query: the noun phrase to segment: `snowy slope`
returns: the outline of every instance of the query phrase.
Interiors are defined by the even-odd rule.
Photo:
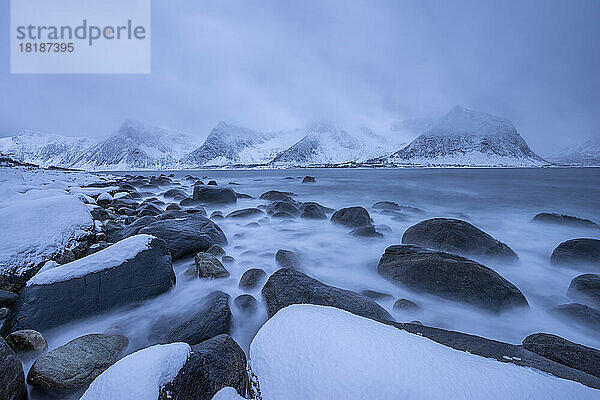
[[[407,165],[476,166],[539,166],[544,165],[545,161],[531,150],[510,121],[506,119],[456,106],[442,117],[425,133],[420,135],[407,146],[383,160],[391,164]]]
[[[55,166],[68,167],[86,150],[97,144],[99,140],[85,137],[71,137],[28,130],[25,130],[12,137],[0,138],[0,153],[22,162],[31,163],[44,167]]]
[[[363,126],[343,129],[327,123],[317,123],[299,131],[304,133],[302,139],[286,150],[277,155],[273,160],[273,165],[312,165],[342,163],[351,161],[361,162],[374,157],[391,153],[403,143],[400,136],[390,135],[383,135]]]
[[[556,153],[547,157],[548,160],[562,165],[591,166],[600,166],[600,137],[598,138],[591,139],[582,144],[577,144],[564,147]]]
[[[298,140],[298,135],[291,134],[284,132],[260,132],[231,125],[221,121],[211,132],[203,144],[181,160],[182,166],[195,167],[206,165],[215,166],[242,164],[263,164],[269,162],[276,155],[290,146]]]
[[[532,369],[477,356],[442,345],[428,339],[336,308],[311,305],[292,305],[281,310],[261,327],[250,346],[250,365],[259,382],[262,400],[379,399],[426,399],[430,400],[463,399],[523,399],[536,400],[596,399],[600,394],[597,390]]]
[[[177,168],[179,160],[199,144],[197,140],[187,135],[127,120],[123,124],[116,133],[80,155],[71,166],[77,168],[89,170],[117,170]]]

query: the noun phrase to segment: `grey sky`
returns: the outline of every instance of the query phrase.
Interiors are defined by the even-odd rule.
[[[251,128],[274,130],[299,126],[314,120],[330,120],[340,124],[379,123],[390,120],[442,114],[455,104],[504,116],[512,120],[534,150],[546,155],[562,144],[600,136],[600,0],[445,1],[306,0],[241,1],[152,1],[152,75],[10,75],[9,70],[9,45],[8,28],[0,38],[0,137],[27,128],[69,135],[107,136],[127,118],[204,137],[220,119]],[[0,2],[0,25],[9,26],[9,0]]]

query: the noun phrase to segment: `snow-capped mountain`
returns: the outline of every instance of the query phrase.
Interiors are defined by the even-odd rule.
[[[277,154],[286,149],[299,139],[297,134],[285,132],[260,132],[231,125],[221,121],[211,132],[202,145],[181,160],[181,164],[188,167],[209,166],[219,166],[241,164],[245,165],[256,164],[265,164],[272,160]]]
[[[0,138],[0,153],[20,162],[36,164],[43,167],[54,166],[68,167],[86,150],[98,143],[98,139],[94,139],[85,137],[71,137],[28,130],[23,130],[17,135],[10,137]]]
[[[376,133],[371,129],[363,126],[349,129],[343,129],[328,123],[319,123],[310,125],[305,129],[296,131],[303,134],[302,138],[295,144],[279,154],[272,161],[272,165],[309,165],[336,164],[348,162],[361,162],[383,154],[389,154],[399,147],[403,142],[399,136],[390,135],[386,136]]]
[[[113,135],[87,150],[76,159],[71,166],[77,168],[89,170],[120,170],[143,169],[162,169],[179,167],[178,161],[199,144],[195,138],[184,134],[146,125],[137,122],[126,120],[117,132]]]
[[[456,106],[431,126],[425,133],[420,135],[407,146],[388,157],[376,160],[396,165],[477,166],[540,166],[546,163],[543,159],[533,152],[509,120],[481,112],[474,111]]]
[[[557,153],[547,157],[551,161],[558,164],[563,165],[588,166],[600,166],[600,138],[595,138],[587,141],[582,144],[577,144],[564,147]]]

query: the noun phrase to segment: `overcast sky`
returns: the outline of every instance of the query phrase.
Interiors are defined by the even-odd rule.
[[[251,128],[272,130],[296,127],[315,120],[328,120],[339,124],[378,123],[399,119],[440,115],[456,104],[510,118],[534,150],[546,155],[564,143],[578,142],[600,136],[600,0],[431,1],[315,0],[232,1],[156,0],[152,3],[152,73],[148,75],[10,75],[8,28],[0,37],[0,136],[11,135],[24,128],[69,135],[107,136],[127,118],[204,137],[220,119]],[[9,0],[0,1],[0,25],[9,26]]]

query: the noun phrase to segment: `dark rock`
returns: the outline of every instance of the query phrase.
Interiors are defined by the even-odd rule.
[[[241,193],[235,192],[236,197],[239,199],[253,199],[254,197],[250,195],[243,193]]]
[[[215,244],[222,245],[227,245],[227,240],[220,227],[210,220],[200,215],[194,214],[190,214],[186,219],[172,219],[159,221],[149,225],[138,232],[155,236],[165,241],[174,259],[179,259],[199,251],[205,251]]]
[[[499,312],[516,307],[528,305],[527,301],[518,288],[491,269],[471,260],[449,253],[427,249],[411,245],[399,245],[388,247],[379,262],[377,270],[380,275],[397,284],[406,286],[416,291],[429,293],[440,297],[463,302],[479,308],[495,312]]]
[[[568,290],[568,296],[573,299],[590,306],[594,308],[600,309],[600,275],[596,274],[584,274],[579,276],[578,276],[572,280]]]
[[[299,214],[298,208],[293,204],[288,202],[282,201],[277,201],[271,203],[267,205],[266,209],[268,214],[274,214],[278,212],[285,212],[295,216]]]
[[[302,183],[315,183],[316,181],[316,179],[314,177],[310,176],[305,176],[302,181]]]
[[[233,387],[240,396],[244,396],[248,386],[248,376],[246,368],[246,358],[244,352],[234,340],[228,335],[220,335],[192,347],[192,352],[189,358],[172,382],[168,383],[160,389],[159,400],[210,400],[217,392],[225,387]]]
[[[461,220],[444,218],[435,218],[420,222],[412,226],[406,230],[402,238],[402,244],[412,244],[458,254],[502,259],[511,261],[518,260],[517,256],[511,248],[469,223]]]
[[[92,207],[94,208],[90,208],[90,212],[94,220],[104,221],[111,218],[109,214],[104,208],[100,207]]]
[[[243,294],[237,297],[236,297],[234,301],[234,305],[241,311],[245,314],[250,315],[255,314],[258,310],[259,306],[258,302],[252,295],[248,294]]]
[[[89,334],[72,340],[65,344],[52,350],[36,360],[29,370],[27,377],[27,383],[39,391],[50,393],[59,393],[72,392],[87,387],[94,379],[118,360],[128,346],[128,338],[119,335]]]
[[[381,233],[376,231],[375,227],[371,226],[364,226],[353,229],[351,232],[352,235],[360,237],[382,237],[385,236]]]
[[[175,275],[173,271],[169,251],[162,240],[154,238],[148,243],[147,248],[119,264],[102,270],[66,280],[43,284],[30,284],[23,289],[2,328],[3,335],[22,329],[33,329],[41,331],[69,322],[101,313],[118,307],[152,298],[169,290],[175,283]],[[87,262],[102,263],[106,257],[105,252],[111,252],[111,247],[76,261],[74,266],[67,264],[59,267],[64,270],[85,268]],[[112,246],[122,246],[128,248],[128,242],[120,242]]]
[[[293,193],[289,192],[282,192],[274,190],[270,191],[268,191],[262,194],[261,194],[259,198],[263,200],[276,201],[286,201],[294,204],[297,202],[290,196],[294,195]]]
[[[116,210],[117,214],[121,215],[132,216],[136,215],[136,211],[130,208],[124,207],[122,207]]]
[[[18,295],[12,292],[4,290],[0,290],[0,307],[6,307],[11,308],[14,304],[18,296]]]
[[[226,255],[222,257],[222,262],[227,263],[231,263],[235,262],[235,258],[231,256]]]
[[[473,335],[410,323],[401,323],[390,321],[383,322],[414,334],[420,335],[443,345],[462,351],[503,362],[531,368],[548,373],[561,378],[579,382],[587,386],[600,389],[600,379],[580,371],[555,362],[530,351],[520,346],[488,339]]]
[[[160,215],[163,211],[163,210],[153,204],[149,203],[145,205],[144,205],[137,210],[137,215],[138,217],[151,216],[156,216]]]
[[[328,217],[327,216],[318,205],[310,204],[304,206],[301,216],[301,218],[314,219],[325,219]]]
[[[548,359],[567,366],[587,373],[600,378],[600,351],[596,349],[577,344],[555,335],[543,333],[537,333],[529,336],[524,339],[522,345],[526,349]]]
[[[347,207],[349,208],[344,208],[337,211],[331,216],[331,221],[345,226],[352,227],[359,227],[369,225],[371,225],[371,218],[368,212],[365,208],[361,207]]]
[[[216,279],[229,277],[230,274],[216,257],[208,253],[200,252],[195,255],[194,259],[195,265],[189,268],[185,273],[187,277],[197,277],[201,279]]]
[[[118,199],[114,199],[110,205],[114,208],[120,208],[122,207],[135,209],[139,206],[138,202],[132,199],[124,198],[120,198]]]
[[[264,270],[257,268],[253,268],[248,270],[242,275],[240,279],[239,286],[241,289],[250,290],[254,289],[259,286],[259,285],[263,280],[266,276],[266,272]]]
[[[170,198],[174,198],[178,196],[182,196],[185,198],[187,198],[187,193],[184,191],[180,189],[177,189],[173,188],[175,189],[170,189],[166,191],[163,195],[165,198],[166,199]]]
[[[188,197],[184,199],[182,199],[179,203],[179,205],[183,207],[190,207],[203,204],[202,203],[202,202],[198,200],[194,200],[193,198]]]
[[[271,217],[277,219],[281,219],[290,220],[296,218],[295,216],[287,212],[281,211],[280,211],[271,215]]]
[[[265,215],[263,211],[257,208],[246,208],[244,209],[236,210],[232,212],[227,215],[227,218],[245,218],[259,216]]]
[[[0,308],[0,320],[1,320],[5,319],[8,315],[10,311],[10,309],[3,307],[4,308]]]
[[[235,192],[231,189],[225,188],[203,187],[194,187],[193,199],[207,204],[229,204],[236,203],[237,199]]]
[[[415,207],[404,205],[400,205],[396,203],[388,201],[380,201],[373,204],[372,208],[378,210],[397,211],[404,212],[419,213],[423,213],[423,210]]]
[[[550,311],[560,317],[568,319],[578,324],[592,329],[596,331],[600,332],[600,311],[582,304],[574,303],[570,303],[557,306],[550,309]]]
[[[204,182],[201,180],[196,180],[196,182],[194,182],[193,186],[199,186],[204,185]]]
[[[212,246],[205,252],[216,256],[220,256],[225,254],[225,250],[220,246],[216,244]]]
[[[229,334],[233,325],[233,317],[229,305],[229,295],[219,291],[211,293],[202,300],[201,304],[198,305],[193,314],[187,313],[167,318],[160,321],[151,328],[151,340],[160,343],[185,342],[192,346],[211,338],[221,334]]]
[[[587,238],[578,238],[566,241],[557,246],[553,252],[551,258],[551,263],[583,267],[589,267],[595,270],[600,270],[600,240]]]
[[[4,339],[0,336],[0,399],[7,400],[25,400],[27,397],[24,374],[21,362],[17,358]]]
[[[167,205],[166,209],[165,209],[166,211],[177,210],[182,210],[181,206],[175,203],[170,203],[172,204]]]
[[[331,208],[327,207],[315,202],[305,202],[300,205],[299,208],[300,211],[304,211],[307,207],[312,207],[314,206],[319,208],[322,212],[326,214],[333,213],[335,210]]]
[[[36,354],[43,353],[47,348],[47,342],[40,332],[30,329],[26,329],[13,332],[6,337],[6,341],[11,348],[16,353],[31,353]]]
[[[299,269],[302,264],[300,257],[294,252],[289,250],[279,249],[276,254],[275,257],[277,264],[283,267],[295,269]]]
[[[553,224],[570,226],[588,228],[600,228],[597,224],[590,220],[562,214],[554,213],[538,213],[532,220],[532,222],[540,222]]]
[[[382,307],[372,300],[355,292],[327,285],[300,272],[289,268],[282,268],[271,275],[264,286],[261,292],[267,304],[269,318],[273,316],[277,311],[291,304],[310,304],[331,306],[345,310],[360,316],[377,320],[391,320],[392,318]]]
[[[211,180],[206,184],[208,185],[217,186],[217,182],[215,180]]]
[[[223,219],[224,217],[221,211],[215,210],[217,211],[213,211],[210,216],[211,219]]]
[[[187,218],[189,215],[189,213],[185,211],[179,210],[168,210],[159,215],[158,218],[159,220],[163,220],[181,218]],[[199,215],[203,215],[201,211]]]
[[[385,300],[393,298],[394,297],[389,294],[380,292],[372,290],[364,290],[359,293],[374,300]]]
[[[403,298],[401,298],[396,301],[393,306],[393,309],[397,311],[409,311],[411,312],[418,311],[422,308],[410,300]]]
[[[122,240],[128,237],[138,234],[141,229],[154,223],[158,221],[157,217],[149,216],[136,219],[133,223],[126,225],[121,222],[117,222],[109,221],[106,224],[106,240],[109,242],[114,243]]]

